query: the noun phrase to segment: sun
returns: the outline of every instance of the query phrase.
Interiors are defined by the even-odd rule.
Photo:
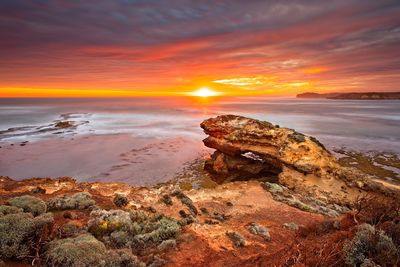
[[[208,97],[221,95],[221,93],[213,90],[209,88],[204,87],[197,90],[189,93],[189,95],[193,96],[204,97]]]

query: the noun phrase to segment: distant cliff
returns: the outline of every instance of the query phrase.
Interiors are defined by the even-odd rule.
[[[302,93],[297,95],[296,97],[299,98],[331,98],[336,96],[340,94],[338,93],[325,93],[323,94],[311,92],[305,92],[307,93]]]
[[[322,94],[310,92],[306,92],[306,93],[299,94],[295,97],[300,98],[308,98],[331,99],[338,99],[361,100],[393,100],[395,99],[400,100],[400,92],[376,92],[354,93],[330,93]]]

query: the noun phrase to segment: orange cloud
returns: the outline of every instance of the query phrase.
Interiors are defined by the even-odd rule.
[[[146,95],[178,95],[205,87],[211,88],[226,95],[239,95],[262,94],[285,95],[294,94],[307,90],[330,91],[361,91],[365,90],[388,91],[398,90],[400,62],[398,14],[400,10],[400,4],[393,4],[390,8],[378,1],[366,0],[345,1],[333,0],[328,4],[304,1],[282,3],[278,1],[233,1],[220,0],[217,4],[200,1],[138,1],[99,1],[93,10],[90,5],[77,1],[74,9],[69,10],[58,2],[38,3],[34,1],[19,1],[14,5],[0,3],[6,14],[0,33],[4,40],[0,45],[0,97],[19,96],[123,96]],[[43,10],[43,16],[38,16],[35,10]],[[72,18],[73,12],[82,12]],[[92,19],[102,17],[101,21]]]
[[[313,74],[325,72],[329,69],[325,67],[313,67],[315,68],[311,68],[303,70],[305,74],[306,73]]]

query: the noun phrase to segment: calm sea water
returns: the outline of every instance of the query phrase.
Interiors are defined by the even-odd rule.
[[[204,119],[222,114],[237,114],[272,122],[316,137],[330,149],[343,148],[364,152],[371,151],[400,153],[400,101],[354,101],[312,100],[273,98],[231,98],[209,99],[165,97],[158,98],[92,99],[0,99],[0,175],[21,179],[32,177],[51,177],[70,176],[82,181],[121,181],[136,185],[151,185],[172,179],[187,163],[212,151],[206,149],[201,141],[206,137],[199,125]],[[72,121],[77,128],[61,129],[54,128],[56,121]]]
[[[86,99],[0,99],[0,142],[36,141],[51,138],[62,138],[63,134],[54,134],[54,132],[43,130],[53,122],[59,120],[71,120],[80,125],[77,129],[65,134],[82,135],[98,134],[103,135],[125,133],[148,138],[158,138],[181,137],[198,139],[205,137],[198,124],[204,119],[221,114],[237,114],[269,121],[280,126],[292,128],[318,138],[330,147],[346,147],[352,149],[364,151],[370,150],[400,152],[400,101],[371,101],[309,100],[290,98],[229,98],[213,100],[202,99],[165,97],[164,98]]]

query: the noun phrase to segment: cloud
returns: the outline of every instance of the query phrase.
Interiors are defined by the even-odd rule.
[[[400,3],[395,0],[333,0],[328,3],[316,0],[306,1],[251,0],[247,1],[224,0],[211,2],[183,0],[160,1],[148,0],[51,1],[3,0],[0,4],[0,87],[108,88],[145,91],[180,90],[203,83],[210,83],[219,86],[221,90],[247,90],[273,86],[278,91],[294,93],[296,86],[277,86],[267,77],[275,77],[286,84],[299,82],[307,82],[322,90],[371,90],[398,90],[400,64],[399,60],[400,24],[398,18]],[[357,82],[352,81],[357,76]]]
[[[258,76],[254,77],[247,77],[233,78],[217,80],[214,80],[213,83],[222,84],[231,86],[235,86],[246,89],[255,89],[258,87],[264,86],[269,83],[270,83],[276,79],[275,77],[269,77]]]

